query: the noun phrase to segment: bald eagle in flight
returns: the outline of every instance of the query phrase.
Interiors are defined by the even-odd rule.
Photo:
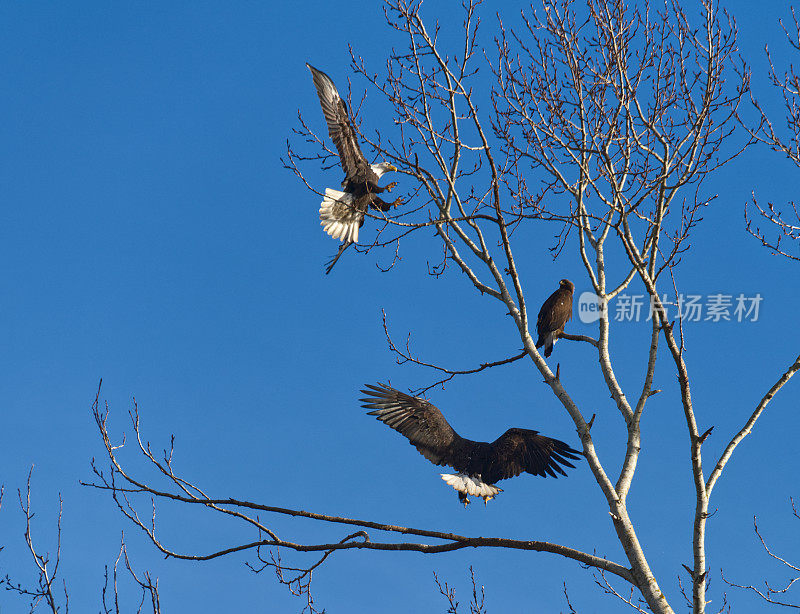
[[[543,304],[538,314],[537,325],[538,339],[536,343],[536,349],[545,346],[544,357],[550,357],[555,343],[564,330],[565,325],[572,318],[572,307],[574,288],[574,284],[565,278],[559,281],[559,287]]]
[[[472,441],[461,437],[451,427],[437,407],[425,400],[403,393],[384,384],[372,385],[367,383],[366,390],[360,391],[368,397],[361,399],[364,408],[374,410],[367,412],[408,438],[421,454],[435,465],[450,466],[457,470],[458,474],[441,474],[443,480],[457,491],[459,499],[466,506],[469,502],[468,495],[483,497],[485,504],[503,490],[493,484],[525,472],[543,477],[550,476],[557,478],[557,474],[566,475],[562,467],[575,468],[567,459],[576,460],[583,454],[565,443],[539,434],[534,430],[511,428],[492,443]]]
[[[343,243],[335,257],[327,263],[326,274],[330,272],[342,253],[353,243],[357,243],[359,231],[364,222],[365,214],[370,208],[384,212],[402,203],[402,198],[397,198],[393,203],[386,203],[377,195],[385,191],[390,192],[397,185],[395,181],[382,188],[377,184],[383,174],[398,169],[388,162],[370,165],[364,156],[358,142],[355,129],[346,106],[330,77],[323,72],[306,63],[312,74],[313,82],[319,97],[329,134],[338,151],[345,177],[341,185],[342,191],[326,188],[319,212],[320,221],[326,233]]]

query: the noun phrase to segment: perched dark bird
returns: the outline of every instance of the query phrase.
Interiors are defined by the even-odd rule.
[[[330,272],[338,259],[348,246],[358,242],[359,229],[364,223],[365,214],[370,208],[384,212],[402,203],[402,198],[397,198],[393,203],[386,203],[377,195],[385,191],[390,192],[397,185],[395,181],[382,188],[377,183],[384,173],[397,170],[395,166],[386,162],[370,165],[364,156],[358,142],[355,129],[346,106],[329,76],[306,63],[312,74],[313,82],[318,94],[330,136],[338,151],[345,177],[341,185],[342,191],[327,188],[319,211],[320,221],[326,233],[343,243],[335,257],[327,263],[326,274]]]
[[[457,470],[458,474],[441,474],[444,481],[458,491],[459,498],[466,506],[469,502],[468,495],[481,496],[486,503],[503,490],[493,485],[498,481],[516,476],[523,472],[544,477],[548,475],[557,478],[556,474],[567,475],[561,466],[575,468],[568,459],[576,460],[583,454],[565,443],[539,434],[534,430],[511,428],[492,443],[474,441],[460,437],[448,423],[438,408],[427,401],[398,391],[384,384],[372,385],[368,383],[362,393],[369,396],[361,400],[364,408],[375,410],[368,413],[400,433],[426,458],[436,465],[448,465]]]
[[[572,307],[574,288],[574,284],[565,278],[559,281],[559,287],[543,304],[538,314],[537,325],[538,339],[536,343],[536,349],[545,346],[544,357],[550,357],[555,343],[564,330],[565,325],[572,318]]]

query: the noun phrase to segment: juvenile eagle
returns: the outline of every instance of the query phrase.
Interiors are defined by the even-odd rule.
[[[536,349],[545,346],[544,357],[549,357],[558,338],[563,333],[566,323],[572,318],[572,307],[574,288],[574,284],[565,278],[559,281],[559,287],[543,304],[538,314],[537,325],[538,339],[536,343]]]
[[[498,481],[516,476],[523,472],[544,477],[548,475],[557,478],[556,474],[567,475],[561,466],[575,468],[568,459],[577,460],[582,453],[561,441],[540,435],[534,430],[511,428],[492,443],[474,441],[460,437],[448,423],[438,408],[427,401],[398,391],[384,384],[372,385],[367,383],[366,390],[360,391],[368,397],[361,399],[364,408],[375,410],[368,413],[400,433],[426,458],[436,465],[448,465],[457,470],[458,474],[441,474],[444,481],[458,491],[459,500],[466,506],[469,502],[468,495],[481,496],[486,503],[503,490],[493,484]]]
[[[390,191],[397,185],[395,181],[382,188],[377,183],[384,173],[397,170],[395,166],[386,162],[370,165],[362,153],[356,136],[356,132],[346,106],[329,76],[306,63],[312,74],[313,82],[318,94],[330,136],[338,151],[345,177],[341,185],[343,191],[327,188],[319,212],[321,225],[330,236],[343,242],[336,256],[327,263],[326,274],[330,273],[336,262],[347,247],[358,242],[359,229],[363,225],[366,213],[370,208],[384,212],[402,203],[402,198],[397,198],[393,203],[385,203],[377,194]]]

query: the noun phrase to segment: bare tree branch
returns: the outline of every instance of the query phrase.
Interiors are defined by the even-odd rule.
[[[118,569],[120,561],[123,561],[129,576],[141,590],[141,597],[136,610],[137,614],[142,614],[146,602],[150,607],[149,611],[153,614],[161,614],[160,598],[158,588],[158,579],[154,580],[148,570],[138,575],[134,570],[129,558],[123,534],[121,539],[119,552],[112,568],[111,590],[109,584],[108,567],[106,566],[104,574],[105,579],[102,591],[102,605],[104,614],[119,613],[121,609],[121,601],[119,596],[118,579]]]
[[[469,567],[472,592],[470,601],[468,605],[470,614],[486,614],[485,601],[485,594],[483,586],[478,587],[473,567]],[[434,581],[440,593],[448,602],[447,614],[458,614],[458,610],[459,602],[456,600],[455,589],[446,582],[441,582],[434,571]]]
[[[164,452],[163,459],[157,459],[149,445],[141,440],[138,409],[135,403],[131,415],[132,425],[140,454],[149,465],[157,470],[171,490],[162,490],[137,479],[121,466],[117,453],[126,444],[113,445],[107,428],[108,408],[100,412],[99,391],[93,409],[96,423],[105,446],[109,469],[108,476],[92,461],[96,481],[82,484],[109,492],[123,515],[144,532],[156,547],[166,556],[185,560],[206,561],[240,552],[255,551],[258,557],[262,548],[276,547],[302,552],[322,552],[324,561],[334,550],[365,549],[391,551],[413,551],[432,554],[477,547],[503,548],[554,553],[587,565],[603,569],[630,582],[631,577],[628,569],[612,561],[565,546],[541,541],[512,539],[497,537],[472,537],[446,532],[393,525],[374,521],[342,517],[260,504],[233,498],[210,498],[200,488],[173,472],[173,449]],[[233,517],[258,531],[258,539],[203,553],[183,553],[166,546],[156,535],[156,499],[200,506],[223,515]],[[251,515],[254,511],[309,519],[335,525],[346,525],[388,533],[396,533],[434,539],[435,543],[375,541],[367,531],[361,530],[335,542],[307,544],[284,539],[256,516]],[[151,509],[149,519],[142,518],[131,497],[145,497]]]
[[[428,386],[412,389],[412,394],[422,394],[437,386],[444,388],[444,384],[448,382],[458,375],[471,375],[495,367],[513,363],[527,356],[527,351],[523,350],[518,354],[508,358],[495,361],[482,363],[476,368],[464,370],[454,370],[423,361],[414,356],[410,347],[411,339],[410,332],[407,337],[404,350],[399,348],[393,341],[389,332],[385,310],[382,310],[382,319],[384,331],[389,349],[396,357],[397,365],[411,363],[429,368],[447,374],[445,377]],[[575,336],[574,340],[583,340],[594,341],[589,338]]]
[[[63,607],[59,602],[55,593],[57,585],[56,581],[61,557],[61,524],[63,509],[63,502],[59,494],[59,510],[57,520],[57,542],[54,562],[47,551],[41,555],[34,543],[32,531],[32,522],[34,514],[31,502],[31,491],[32,465],[27,478],[25,497],[18,489],[19,506],[26,518],[24,537],[33,561],[37,571],[37,585],[33,587],[28,587],[19,582],[13,580],[7,573],[4,579],[7,589],[30,599],[30,610],[32,614],[42,602],[54,614],[69,612],[69,600],[66,583],[63,583],[64,601]]]
[[[781,131],[775,126],[757,99],[751,93],[751,103],[757,112],[758,122],[754,128],[740,118],[740,122],[753,138],[767,145],[774,151],[782,153],[796,166],[800,167],[800,77],[791,63],[787,71],[780,74],[774,63],[768,45],[765,49],[770,69],[768,77],[773,87],[782,97],[785,114],[785,128]],[[754,192],[751,202],[746,203],[744,211],[746,231],[757,239],[773,254],[780,255],[795,261],[800,261],[800,213],[795,202],[792,201],[780,207],[769,201],[766,208],[759,205]],[[800,26],[793,7],[791,11],[793,24],[788,28],[781,19],[780,23],[790,47],[799,52]],[[759,220],[766,224],[766,230],[758,225]],[[785,242],[791,243],[786,247]]]
[[[721,456],[709,477],[706,486],[707,493],[710,494],[713,488],[738,444],[750,433],[756,422],[771,401],[777,393],[800,369],[800,354],[794,362],[768,391],[758,404],[748,420],[742,428],[732,439]]]
[[[800,567],[775,554],[769,547],[760,532],[755,515],[753,519],[754,530],[759,539],[764,550],[772,559],[778,561],[784,567],[791,570],[792,577],[787,581],[782,588],[773,588],[768,581],[764,580],[764,588],[760,589],[752,585],[744,585],[735,583],[726,579],[721,569],[721,576],[724,582],[730,586],[751,591],[756,594],[768,603],[794,609],[800,609],[800,604],[777,599],[776,596],[781,597],[787,593],[796,582],[800,581]],[[793,498],[791,500],[794,516],[798,518]]]

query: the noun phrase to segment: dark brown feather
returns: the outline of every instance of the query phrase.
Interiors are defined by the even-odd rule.
[[[460,438],[437,408],[425,400],[408,395],[383,384],[374,385],[366,384],[367,390],[360,391],[369,397],[361,400],[365,409],[374,409],[367,415],[373,415],[383,422],[409,439],[410,443],[416,447],[419,452],[434,464],[454,466],[454,453],[461,448]]]
[[[546,357],[550,356],[555,341],[564,330],[565,325],[572,318],[572,309],[574,286],[569,280],[564,279],[559,282],[559,287],[544,303],[539,312],[537,320],[537,327],[538,339],[536,343],[537,348],[546,345],[545,352]]]
[[[578,459],[581,453],[561,441],[544,436],[533,430],[514,428],[510,429],[492,443],[474,441],[460,437],[448,423],[438,408],[427,401],[398,391],[384,384],[368,385],[361,392],[368,397],[361,400],[372,415],[403,435],[429,460],[437,465],[448,465],[460,472],[473,476],[481,476],[482,481],[489,484],[518,475],[523,472],[544,477],[548,476],[566,475],[562,467],[575,467],[568,461]]]
[[[340,96],[333,82],[328,75],[306,63],[312,74],[313,82],[317,91],[330,136],[336,146],[346,178],[343,184],[346,192],[353,192],[352,185],[363,185],[369,183],[377,184],[378,178],[362,153],[353,124],[344,101]]]

